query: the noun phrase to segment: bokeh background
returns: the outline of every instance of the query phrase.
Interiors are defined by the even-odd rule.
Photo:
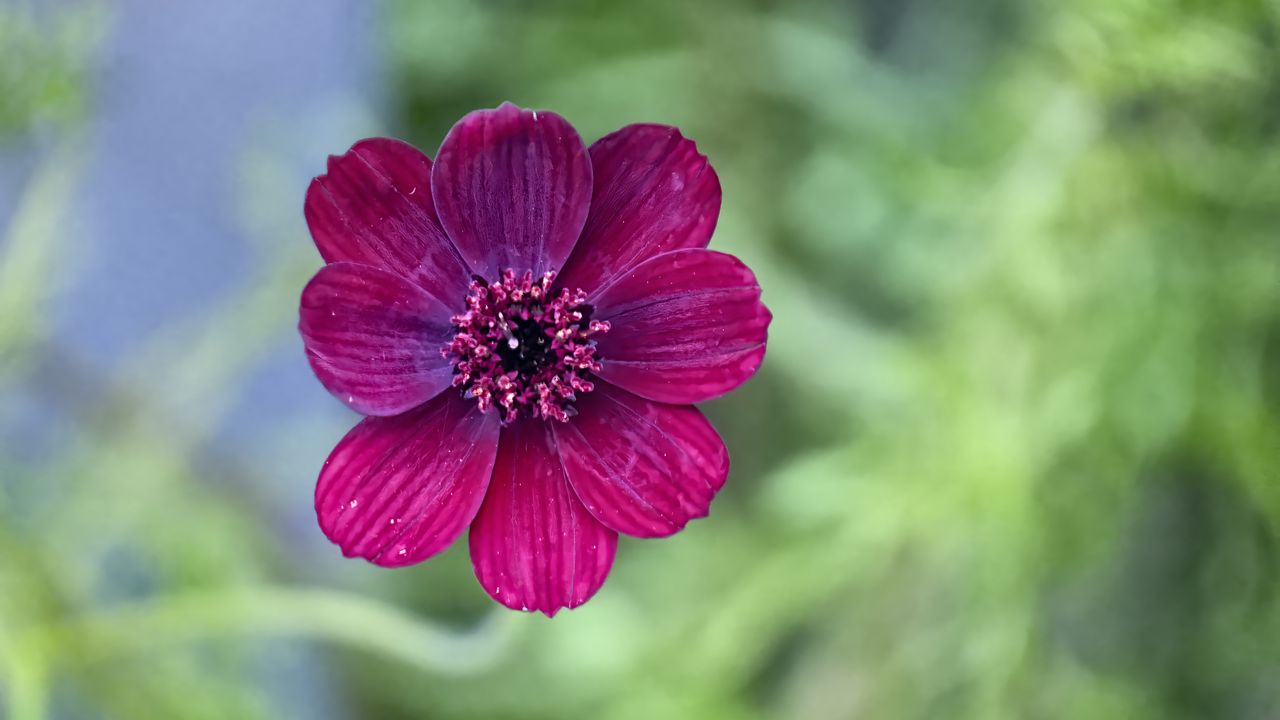
[[[1280,718],[1280,4],[1272,0],[648,0],[644,2],[477,0],[219,0],[0,0],[0,716],[13,719],[434,718],[447,719]],[[342,558],[317,530],[310,501],[316,473],[331,447],[356,420],[310,376],[295,329],[299,289],[320,264],[300,212],[307,181],[357,138],[389,133],[433,151],[457,117],[508,100],[565,114],[589,140],[633,121],[675,123],[712,159],[725,191],[715,248],[739,254],[757,271],[775,319],[764,369],[742,390],[705,406],[733,453],[734,469],[710,516],[668,541],[623,540],[610,581],[588,605],[550,620],[499,609],[473,580],[464,543],[416,568],[390,572]]]

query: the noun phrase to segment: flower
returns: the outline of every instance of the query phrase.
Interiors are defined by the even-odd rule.
[[[669,536],[703,515],[728,476],[729,458],[721,438],[694,404],[724,394],[746,381],[762,364],[770,316],[753,273],[734,256],[706,249],[718,217],[721,192],[716,174],[692,142],[671,126],[629,125],[586,147],[570,123],[557,114],[507,105],[466,115],[448,133],[434,161],[405,142],[384,138],[361,140],[312,181],[306,196],[305,217],[325,264],[302,292],[299,327],[310,363],[320,382],[343,403],[367,416],[338,443],[320,473],[314,499],[320,528],[345,553],[388,568],[416,564],[442,551],[467,529],[475,576],[490,595],[507,607],[546,613],[581,605],[600,588],[613,562],[619,533],[645,538]]]

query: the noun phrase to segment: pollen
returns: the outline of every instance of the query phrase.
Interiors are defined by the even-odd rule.
[[[453,363],[453,386],[462,390],[465,397],[475,400],[482,413],[494,408],[507,424],[522,416],[566,421],[576,413],[573,404],[579,395],[595,389],[587,374],[600,370],[594,337],[609,331],[609,323],[590,319],[593,311],[583,290],[552,289],[556,273],[548,272],[535,280],[531,271],[520,275],[508,268],[494,283],[474,275],[468,290],[465,312],[451,318],[457,334],[440,352]]]

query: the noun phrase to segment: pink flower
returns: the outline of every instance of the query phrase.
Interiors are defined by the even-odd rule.
[[[552,614],[582,604],[602,586],[614,559],[618,533],[647,538],[669,536],[703,515],[728,475],[729,455],[715,430],[693,404],[721,395],[744,383],[762,363],[770,318],[753,273],[735,257],[706,249],[716,223],[721,196],[717,175],[692,143],[670,126],[631,124],[586,148],[575,129],[557,114],[503,106],[466,115],[447,135],[434,162],[409,144],[383,137],[358,142],[309,185],[304,213],[325,264],[301,294],[300,329],[312,369],[329,392],[366,417],[338,443],[320,474],[314,500],[321,529],[343,552],[389,568],[418,563],[444,550],[468,528],[474,572],[491,596],[508,607]]]

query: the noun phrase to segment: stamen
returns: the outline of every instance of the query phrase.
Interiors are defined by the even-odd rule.
[[[594,308],[586,302],[585,291],[562,289],[556,294],[550,290],[556,274],[550,271],[535,281],[530,271],[519,277],[508,268],[495,283],[475,275],[467,293],[466,312],[451,318],[458,332],[441,353],[453,361],[453,386],[462,389],[464,398],[475,399],[482,413],[496,406],[506,424],[523,415],[566,421],[577,413],[572,404],[579,394],[592,391],[594,387],[587,374],[601,370],[592,336],[608,332],[610,323],[590,320]]]
[[[506,321],[502,313],[498,313],[498,323],[510,349],[516,349],[519,345],[519,341],[516,339],[507,325]]]

